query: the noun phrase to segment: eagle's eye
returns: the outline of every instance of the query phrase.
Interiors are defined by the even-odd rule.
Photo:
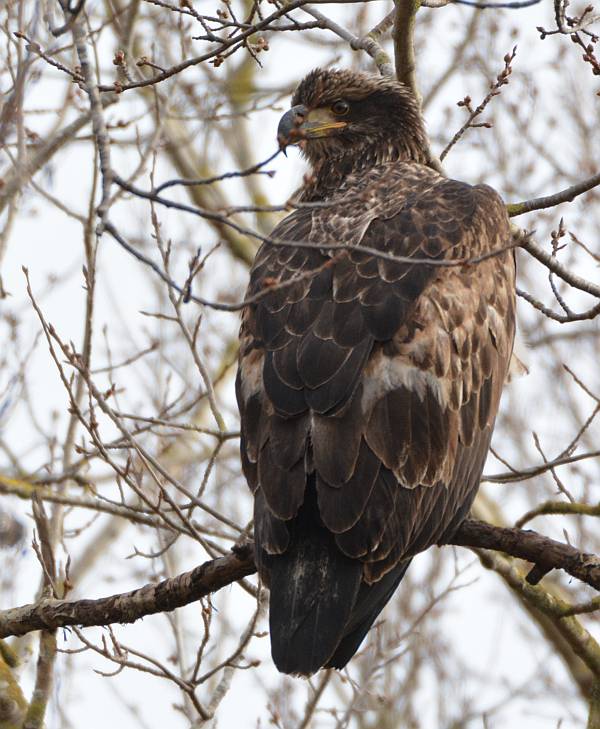
[[[342,116],[348,113],[350,108],[349,103],[341,99],[336,101],[331,104],[331,109],[333,113],[339,116]]]

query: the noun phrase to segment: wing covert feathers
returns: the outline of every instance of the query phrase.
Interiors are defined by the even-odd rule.
[[[271,588],[271,630],[274,659],[281,671],[308,674],[325,664],[340,667],[349,659],[400,580],[413,555],[450,537],[470,508],[478,486],[512,352],[515,324],[514,257],[504,249],[510,239],[508,219],[500,198],[489,188],[448,180],[415,163],[394,162],[347,180],[330,205],[297,209],[273,230],[272,241],[261,247],[252,270],[248,296],[263,295],[243,312],[237,392],[241,415],[242,467],[255,496],[257,559],[262,578]],[[453,266],[425,265],[423,259],[458,263]],[[376,257],[363,248],[376,249],[398,260]],[[315,246],[295,248],[276,241],[295,242]],[[470,265],[463,262],[483,256],[484,260]],[[319,244],[346,249],[318,249]]]

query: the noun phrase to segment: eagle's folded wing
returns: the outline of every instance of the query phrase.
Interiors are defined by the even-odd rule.
[[[286,522],[295,516],[303,503],[308,479],[314,479],[320,517],[343,553],[364,562],[363,580],[374,583],[401,561],[450,535],[467,512],[479,482],[511,354],[515,320],[513,254],[504,249],[511,237],[503,203],[490,188],[446,180],[423,168],[396,165],[395,172],[377,186],[364,186],[364,199],[344,195],[326,206],[296,210],[273,231],[272,240],[314,245],[353,245],[349,251],[264,244],[256,258],[248,294],[269,293],[244,311],[237,391],[242,419],[242,454],[245,474],[255,493],[256,532],[260,548],[273,555],[285,551],[289,538]],[[419,263],[424,259],[447,262],[483,257],[498,252],[477,263],[448,266]],[[376,249],[386,255],[380,258],[360,248]]]

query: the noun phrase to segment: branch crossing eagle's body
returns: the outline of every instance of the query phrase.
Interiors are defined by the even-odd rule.
[[[241,416],[243,470],[255,497],[256,558],[260,575],[271,591],[270,624],[273,660],[282,672],[309,675],[323,666],[340,668],[347,663],[399,583],[413,555],[450,538],[468,512],[477,490],[511,356],[515,325],[515,273],[508,218],[502,201],[491,188],[449,180],[425,165],[425,138],[418,108],[406,88],[396,82],[344,71],[315,71],[304,80],[295,95],[295,105],[280,125],[288,139],[296,135],[313,166],[313,179],[307,182],[299,199],[305,203],[275,227],[270,242],[261,246],[252,269],[248,297],[267,292],[243,312],[237,393]],[[480,259],[477,263],[449,266],[418,263],[419,258],[440,262]],[[380,258],[364,248],[383,252]]]

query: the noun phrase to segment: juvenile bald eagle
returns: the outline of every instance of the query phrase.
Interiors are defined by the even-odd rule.
[[[346,71],[316,69],[301,82],[279,126],[280,141],[298,141],[313,170],[300,195],[301,206],[279,224],[256,255],[247,296],[267,294],[243,310],[237,394],[241,415],[241,454],[244,473],[255,497],[256,559],[260,575],[270,590],[270,626],[272,654],[278,670],[308,676],[323,666],[341,668],[349,661],[401,580],[413,555],[449,539],[467,514],[478,488],[512,351],[515,326],[515,271],[513,254],[505,249],[510,240],[509,221],[502,201],[491,188],[447,179],[426,165],[425,132],[418,107],[408,88],[393,80]],[[483,257],[479,263],[453,266],[427,264]]]

